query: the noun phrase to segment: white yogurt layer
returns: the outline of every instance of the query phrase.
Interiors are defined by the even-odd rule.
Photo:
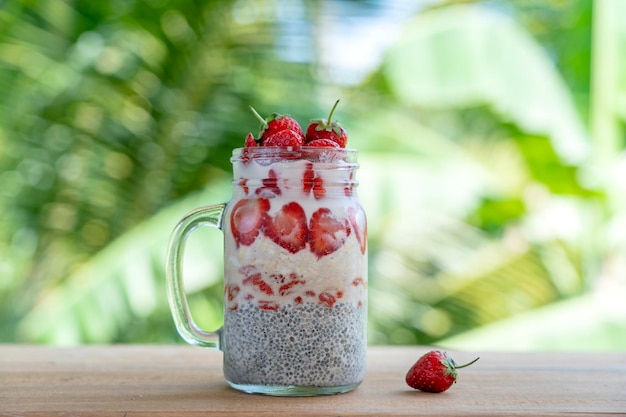
[[[367,290],[367,249],[363,251],[355,230],[350,225],[350,232],[341,247],[332,253],[319,257],[311,251],[309,245],[295,253],[290,252],[260,232],[255,241],[249,246],[237,246],[230,228],[230,218],[224,218],[225,243],[225,275],[226,283],[225,298],[227,309],[235,310],[241,303],[254,302],[271,309],[286,305],[307,302],[318,302],[332,307],[336,303],[351,303],[358,306],[365,306]],[[338,219],[348,219],[348,210],[361,210],[356,194],[352,176],[354,165],[339,161],[332,164],[299,160],[262,165],[253,160],[246,164],[239,162],[234,164],[235,184],[243,183],[236,190],[229,206],[234,206],[240,199],[256,197],[260,194],[270,202],[269,216],[275,214],[283,205],[295,201],[304,209],[308,224],[313,213],[320,208],[328,208]],[[325,187],[325,196],[317,199],[312,190],[305,194],[302,181],[306,171],[312,167],[315,176],[320,178]],[[264,190],[265,185],[261,179],[275,178],[279,193]],[[228,209],[225,216],[231,216]]]

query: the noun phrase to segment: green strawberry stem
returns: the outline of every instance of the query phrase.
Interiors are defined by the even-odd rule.
[[[261,123],[261,131],[265,130],[268,126],[266,119],[264,119],[250,104],[249,108],[254,115]]]
[[[331,121],[335,110],[340,100],[338,99],[335,103],[330,112],[328,119],[317,119],[311,120],[312,123],[316,123],[317,125],[315,128],[316,131],[321,131],[325,130],[329,132],[334,130],[338,137],[342,135],[342,130],[341,126],[337,123]]]
[[[340,100],[339,98],[335,103],[330,112],[326,123],[327,127],[331,125],[331,120],[334,112]]]
[[[480,359],[478,357],[476,358],[470,362],[463,365],[457,366],[455,363],[455,369],[458,369],[467,367],[471,365]]]

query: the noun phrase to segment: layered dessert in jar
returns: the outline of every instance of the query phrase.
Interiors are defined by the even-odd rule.
[[[310,390],[311,394],[344,392],[352,389],[364,379],[367,343],[367,226],[365,214],[356,194],[357,151],[345,148],[345,132],[328,118],[317,136],[297,130],[299,126],[273,131],[271,122],[287,116],[275,116],[262,131],[258,140],[249,135],[245,147],[233,152],[233,196],[225,211],[222,225],[225,235],[225,317],[221,345],[224,352],[224,372],[229,384],[245,391],[281,394],[281,390]],[[329,135],[328,124],[335,131]],[[336,136],[335,145],[328,144]]]

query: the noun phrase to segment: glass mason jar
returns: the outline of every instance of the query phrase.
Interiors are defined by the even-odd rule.
[[[224,354],[224,376],[231,386],[244,392],[291,396],[332,394],[350,391],[359,385],[364,378],[367,343],[367,226],[365,214],[357,196],[355,173],[358,167],[356,150],[312,147],[252,147],[235,149],[231,159],[234,174],[232,199],[228,203],[200,208],[185,216],[174,230],[168,251],[167,277],[170,305],[179,332],[189,343],[221,349]],[[184,242],[196,226],[220,227],[224,234],[224,325],[217,332],[206,332],[195,325],[188,309],[183,287],[181,266]]]

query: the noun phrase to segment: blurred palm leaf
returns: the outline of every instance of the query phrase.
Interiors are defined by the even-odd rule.
[[[2,279],[0,283],[0,340],[12,341],[20,318],[49,293],[64,293],[65,281],[102,249],[174,200],[202,188],[230,171],[229,159],[232,148],[242,145],[246,126],[255,131],[258,124],[247,109],[253,103],[261,113],[303,109],[301,100],[296,107],[285,101],[276,104],[286,91],[299,91],[306,95],[314,81],[300,75],[309,68],[303,63],[275,60],[276,40],[282,30],[279,22],[269,18],[275,5],[269,1],[263,10],[234,1],[205,3],[144,0],[126,4],[77,1],[24,2],[9,0],[0,11],[0,84],[3,88],[0,104],[0,241]],[[118,289],[124,278],[117,275]]]
[[[0,210],[0,295],[0,339],[56,343],[177,341],[165,298],[163,270],[165,245],[173,224],[190,208],[227,199],[230,152],[256,124],[246,109],[252,103],[263,114],[275,111],[293,114],[299,121],[326,111],[311,111],[311,97],[345,95],[342,119],[361,155],[360,194],[369,216],[372,343],[431,343],[576,295],[590,286],[589,271],[597,270],[605,248],[596,229],[603,219],[603,194],[585,186],[589,141],[579,114],[589,71],[568,64],[557,44],[580,45],[586,42],[566,42],[571,33],[554,2],[537,2],[549,54],[509,17],[488,7],[496,3],[519,10],[531,3],[519,1],[441,7],[425,12],[409,24],[400,42],[389,51],[380,69],[366,82],[349,91],[334,85],[322,85],[310,75],[320,57],[290,57],[285,38],[294,50],[318,53],[311,26],[324,17],[319,2],[306,2],[288,21],[275,11],[280,2],[179,2],[146,0],[115,6],[87,1],[27,3],[12,0],[0,12],[0,78]],[[220,243],[219,233],[200,234],[198,244],[190,246],[187,281],[192,309],[201,325],[210,330],[221,322],[220,253],[203,251]],[[624,246],[617,215],[609,245],[616,260]],[[592,5],[582,0],[568,14],[590,18]],[[583,21],[575,36],[591,32],[591,23]],[[561,24],[558,40],[550,21]],[[570,96],[573,79],[579,106]],[[554,62],[567,67],[563,78]]]
[[[171,229],[184,214],[194,208],[213,202],[227,201],[230,193],[230,180],[224,178],[201,192],[192,194],[168,207],[130,231],[83,264],[67,279],[44,296],[20,322],[18,329],[18,339],[32,342],[62,344],[128,342],[137,339],[153,342],[174,342],[179,340],[170,317],[165,290],[164,264],[165,250]],[[215,330],[221,322],[222,266],[220,251],[223,245],[223,238],[219,232],[213,231],[190,239],[185,258],[185,283],[189,293],[191,309],[196,313],[198,323]]]
[[[621,295],[626,289],[622,284],[551,304],[547,306],[523,313],[495,323],[440,341],[441,345],[451,349],[460,348],[474,350],[573,350],[578,351],[585,350],[608,351],[618,349],[626,344],[626,313]],[[576,323],[573,327],[572,322]]]
[[[374,113],[361,108],[358,134],[373,151],[378,143],[385,143],[386,153],[362,164],[373,169],[362,192],[373,228],[378,234],[373,237],[371,298],[373,343],[430,343],[582,292],[587,271],[580,239],[595,226],[593,199],[602,195],[580,184],[580,165],[588,159],[588,139],[565,83],[539,45],[511,20],[478,6],[458,6],[425,12],[409,25],[401,41],[389,51],[380,73],[371,80],[389,86],[388,99],[383,96]],[[400,113],[392,103],[396,99],[404,104]]]
[[[456,6],[423,13],[408,28],[401,41],[390,50],[385,66],[391,88],[399,100],[411,106],[446,109],[474,107],[487,104],[504,122],[512,121],[524,132],[546,135],[552,139],[554,147],[562,158],[569,162],[581,162],[587,155],[589,143],[566,84],[545,52],[515,21],[501,13],[496,13],[487,8],[472,6]]]

